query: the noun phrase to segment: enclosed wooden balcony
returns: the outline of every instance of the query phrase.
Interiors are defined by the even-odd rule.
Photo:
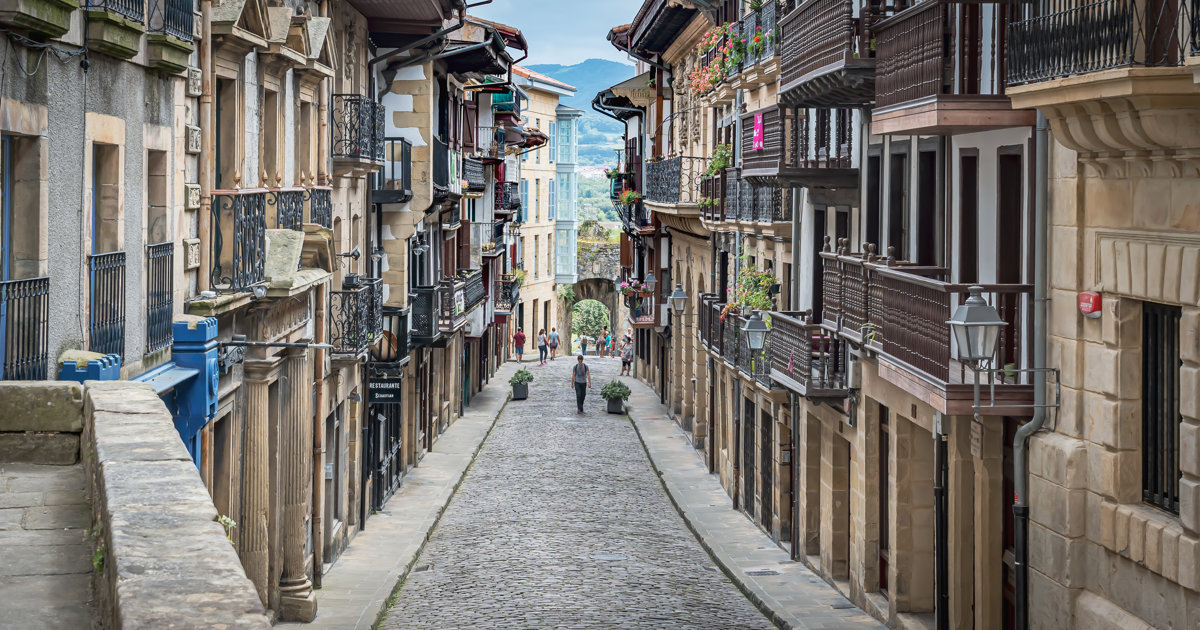
[[[975,371],[954,359],[952,334],[948,323],[954,308],[967,297],[969,285],[951,282],[949,270],[939,267],[926,267],[874,256],[874,246],[868,246],[865,253],[845,253],[844,242],[838,252],[822,251],[823,272],[821,325],[845,341],[871,351],[877,355],[880,376],[943,413],[957,415],[973,415]],[[1032,398],[1032,386],[1020,368],[1025,367],[1022,336],[1033,286],[1021,284],[983,284],[985,299],[996,308],[1007,325],[1003,330],[994,361],[978,374],[988,415],[1028,415]]]
[[[875,24],[872,31],[877,41],[876,108],[872,113],[872,132],[876,134],[950,134],[1029,125],[1036,123],[1036,112],[1032,110],[1014,110],[1005,92],[1006,82],[1002,68],[1010,8],[1006,5],[986,5],[967,3],[948,3],[942,0],[925,0]]]
[[[790,110],[780,104],[743,115],[742,156],[741,177],[755,186],[781,188],[804,187],[820,202],[829,202],[828,197],[841,190],[842,196],[857,198],[858,172],[853,154],[852,112],[847,109]],[[745,220],[762,220],[755,217],[741,216]]]
[[[772,380],[802,396],[814,399],[826,399],[843,398],[847,393],[845,376],[847,361],[844,342],[812,319],[810,312],[793,313],[773,311],[770,315],[771,329],[768,338],[771,358],[770,373]]]
[[[869,37],[866,32],[867,22],[861,18],[853,0],[805,0],[780,21],[782,58],[780,98],[790,107],[860,107],[870,104],[874,97],[875,62]]]

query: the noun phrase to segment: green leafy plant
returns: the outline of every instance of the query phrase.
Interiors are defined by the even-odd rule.
[[[721,143],[715,147],[707,168],[703,175],[708,176],[715,176],[730,165],[732,158],[732,144]]]
[[[519,369],[510,379],[510,385],[524,385],[533,381],[533,375],[528,369]]]
[[[761,271],[755,266],[749,263],[748,256],[743,255],[741,268],[736,279],[735,286],[727,289],[728,302],[721,313],[722,322],[729,313],[747,313],[754,310],[768,311],[774,308],[773,295],[778,282],[773,273],[769,271]]]
[[[623,401],[628,399],[631,394],[630,388],[620,380],[613,380],[604,386],[600,393],[601,397],[606,401],[614,399],[618,399]]]
[[[568,306],[574,304],[576,300],[576,295],[572,285],[565,284],[560,286],[557,291],[557,295],[558,299]]]
[[[616,179],[622,176],[622,174],[618,168],[611,169],[605,169],[604,174],[609,179]]]
[[[512,273],[513,278],[515,281],[517,286],[523,286],[526,276],[524,269],[514,269]]]
[[[761,0],[751,0],[748,4],[750,9],[756,12],[760,12],[763,8],[765,3]]]
[[[600,302],[595,300],[583,300],[573,307],[571,313],[571,333],[577,336],[596,336],[606,326],[610,325],[610,310]]]
[[[88,532],[94,541],[94,550],[91,562],[94,570],[97,574],[102,576],[104,570],[106,554],[106,545],[102,538],[103,527],[103,523],[98,523]]]
[[[873,323],[869,322],[862,325],[860,332],[862,336],[863,340],[866,345],[870,345],[875,343],[880,330],[879,326]]]

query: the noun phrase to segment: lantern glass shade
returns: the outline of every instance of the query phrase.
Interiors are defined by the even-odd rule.
[[[753,351],[757,351],[762,350],[765,345],[766,336],[769,330],[766,325],[760,312],[755,310],[740,331],[746,336],[749,349]]]
[[[967,300],[956,309],[951,319],[946,322],[950,327],[956,344],[956,355],[959,361],[976,364],[992,360],[995,354],[1001,329],[1008,324],[1000,316],[997,310],[982,298],[982,287],[972,286],[969,290],[970,294]]]
[[[683,312],[687,298],[686,294],[682,289],[681,285],[677,283],[676,287],[669,297],[670,302],[673,309],[677,315]]]
[[[657,280],[651,271],[646,276],[643,283],[652,293],[657,285]]]

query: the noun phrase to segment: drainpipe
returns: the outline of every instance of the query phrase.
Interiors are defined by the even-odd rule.
[[[1037,371],[1046,368],[1046,332],[1047,216],[1048,122],[1039,110],[1035,134],[1034,269],[1032,364],[1034,371],[1034,407],[1032,419],[1018,429],[1014,438],[1014,481],[1015,587],[1016,629],[1023,630],[1028,629],[1028,575],[1027,556],[1028,514],[1027,440],[1043,426],[1045,420],[1046,386],[1044,375]]]

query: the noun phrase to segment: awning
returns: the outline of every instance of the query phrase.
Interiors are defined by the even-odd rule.
[[[616,96],[626,98],[636,106],[646,107],[654,103],[657,97],[655,88],[649,85],[655,71],[651,70],[613,86],[609,90]],[[663,99],[670,100],[672,93],[668,90],[664,90]]]

